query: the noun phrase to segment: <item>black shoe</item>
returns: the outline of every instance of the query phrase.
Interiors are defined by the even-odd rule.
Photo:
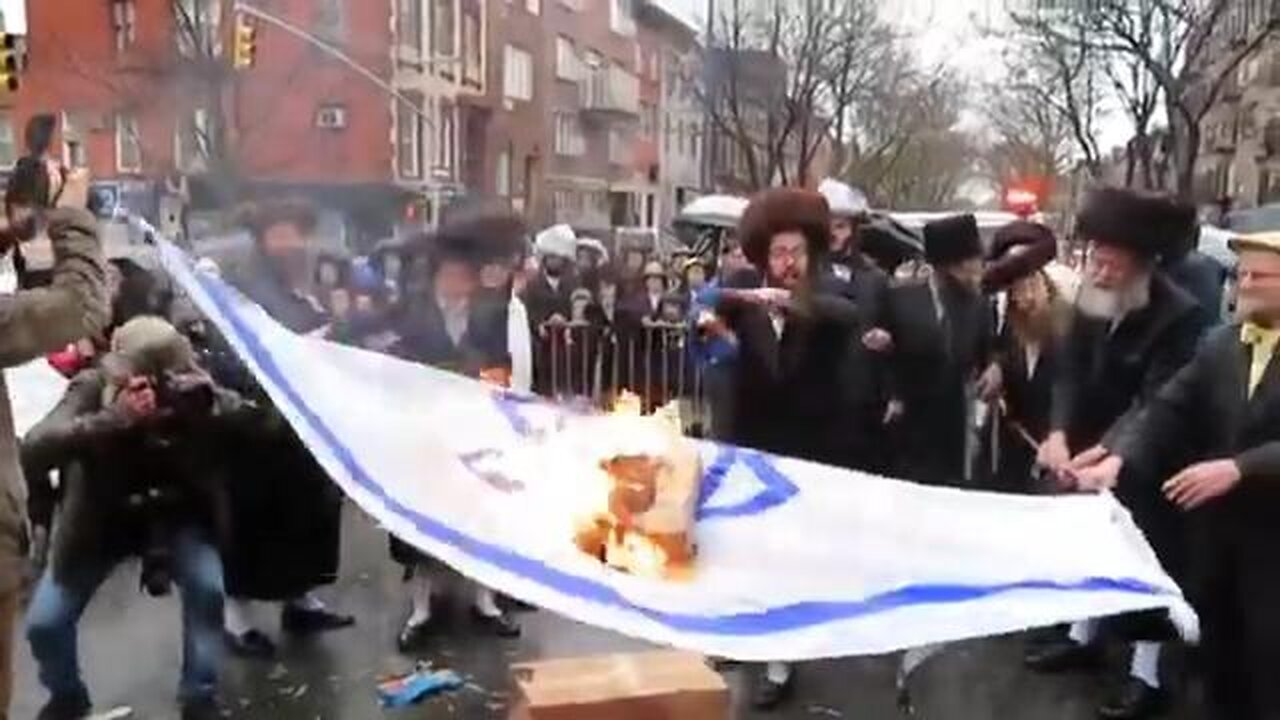
[[[1096,646],[1084,645],[1070,641],[1063,641],[1029,648],[1026,653],[1024,662],[1027,667],[1037,672],[1050,673],[1096,668],[1100,663],[1102,655]]]
[[[503,594],[499,594],[497,598],[498,605],[508,611],[515,612],[529,612],[536,611],[537,607],[516,598]]]
[[[473,621],[480,626],[491,631],[497,636],[503,638],[515,638],[520,637],[522,631],[519,623],[512,618],[504,611],[495,616],[485,615],[473,606],[472,611]]]
[[[1098,708],[1099,717],[1109,720],[1136,720],[1160,716],[1169,709],[1169,695],[1165,690],[1148,686],[1145,682],[1137,678],[1129,677],[1117,690],[1114,696]]]
[[[37,714],[36,720],[81,720],[89,716],[92,709],[92,705],[87,697],[52,697]]]
[[[222,720],[226,715],[217,701],[211,698],[186,701],[181,708],[181,720]]]
[[[352,616],[335,613],[322,609],[315,610],[299,608],[293,605],[286,605],[282,613],[282,627],[287,633],[305,635],[346,628],[354,625],[356,620]]]
[[[437,627],[434,617],[419,623],[406,623],[397,638],[397,647],[401,653],[410,654],[423,650],[436,631]]]
[[[771,710],[778,706],[790,696],[795,681],[791,677],[785,683],[778,683],[768,678],[767,674],[762,672],[755,687],[752,698],[752,706],[758,710]]]
[[[224,630],[224,642],[229,651],[234,655],[242,658],[263,659],[272,659],[276,653],[276,645],[268,636],[256,629],[252,629],[240,635]]]

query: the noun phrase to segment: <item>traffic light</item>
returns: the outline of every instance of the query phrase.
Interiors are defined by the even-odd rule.
[[[245,70],[253,67],[256,57],[256,47],[257,31],[253,23],[243,15],[238,15],[234,27],[233,50],[233,67],[237,70]]]
[[[10,33],[0,34],[0,91],[11,93],[17,92],[20,87],[20,75],[24,67],[23,48],[18,35]]]

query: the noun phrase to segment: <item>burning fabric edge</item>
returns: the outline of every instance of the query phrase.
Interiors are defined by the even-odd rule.
[[[742,660],[795,660],[880,653],[1137,610],[1168,607],[1186,637],[1196,637],[1196,618],[1122,507],[1112,497],[1022,498],[932,488],[709,444],[695,444],[706,467],[697,508],[698,560],[693,579],[678,583],[617,572],[580,553],[567,526],[538,512],[546,503],[529,502],[552,468],[522,459],[528,475],[503,489],[477,479],[460,458],[479,450],[477,438],[500,437],[501,452],[526,453],[537,441],[507,424],[490,387],[436,370],[289,333],[215,278],[196,273],[180,249],[160,240],[164,266],[229,341],[334,480],[367,512],[398,536],[485,584],[568,617],[662,644]],[[532,401],[518,409],[563,425],[564,413]],[[511,490],[529,484],[533,494]]]

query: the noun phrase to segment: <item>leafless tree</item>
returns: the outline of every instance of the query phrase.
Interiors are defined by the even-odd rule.
[[[1270,4],[1237,0],[1084,0],[1076,5],[1058,9],[1050,16],[1018,18],[1019,25],[1035,27],[1048,41],[1073,46],[1077,51],[1103,53],[1106,63],[1117,63],[1142,77],[1128,84],[1134,98],[1139,98],[1146,88],[1157,88],[1168,121],[1175,189],[1186,197],[1193,193],[1195,165],[1200,149],[1201,124],[1242,62],[1253,54],[1277,28],[1277,17],[1270,9]]]
[[[716,150],[731,158],[749,191],[773,184],[801,184],[813,181],[824,154],[842,152],[842,140],[851,129],[853,106],[865,98],[893,40],[871,0],[797,0],[730,0],[716,17],[707,80],[702,92],[713,135],[721,140]]]

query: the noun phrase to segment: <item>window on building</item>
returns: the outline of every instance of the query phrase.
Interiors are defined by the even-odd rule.
[[[483,85],[483,45],[480,29],[480,18],[475,15],[469,13],[463,15],[463,54],[464,62],[463,77],[465,82],[477,88]]]
[[[686,130],[685,124],[682,120],[677,122],[676,139],[677,151],[679,155],[684,156],[686,152],[685,130]]]
[[[435,161],[432,170],[434,174],[438,173],[452,178],[454,172],[456,155],[457,123],[456,106],[449,102],[441,101],[439,105],[437,138],[435,152]]]
[[[419,57],[423,55],[423,0],[397,0],[397,33],[398,43],[401,47],[406,48]]]
[[[663,123],[662,131],[663,137],[662,141],[663,149],[663,153],[669,155],[671,151],[672,122],[669,113],[664,113],[662,121]]]
[[[121,113],[116,116],[115,128],[116,132],[115,142],[117,171],[123,173],[140,172],[142,168],[142,152],[139,129],[136,117],[131,114]]]
[[[348,33],[346,13],[346,0],[315,0],[315,34],[320,38],[332,44],[340,45],[346,42]]]
[[[610,28],[614,33],[626,36],[635,36],[636,28],[634,9],[634,0],[610,0]]]
[[[581,62],[578,57],[576,49],[572,40],[564,36],[556,36],[556,74],[559,79],[576,82],[581,79]]]
[[[88,166],[86,145],[87,137],[85,119],[78,113],[63,111],[61,119],[61,132],[63,144],[62,153],[63,163],[69,167],[82,168]]]
[[[521,49],[507,44],[504,55],[504,97],[515,100],[530,101],[533,97],[533,68],[531,54]]]
[[[611,128],[608,133],[608,154],[610,162],[617,165],[625,165],[630,163],[631,159],[631,139],[626,132],[617,128]]]
[[[12,168],[16,163],[18,156],[18,149],[12,114],[7,111],[0,111],[0,168]]]
[[[431,0],[431,26],[432,46],[429,53],[434,56],[450,57],[457,54],[457,45],[456,41],[457,31],[457,0]],[[452,65],[448,63],[442,63],[441,67],[447,75],[452,73]]]
[[[580,119],[576,113],[570,112],[562,112],[555,115],[555,153],[564,156],[582,156],[585,152],[585,139]]]
[[[134,45],[136,41],[136,5],[134,0],[113,0],[111,9],[116,48],[118,52],[123,52]]]
[[[657,120],[657,106],[649,103],[641,103],[641,136],[646,139],[653,139],[655,136],[655,131]]]
[[[222,0],[177,0],[173,5],[175,12],[175,37],[180,52],[187,57],[217,57],[221,55],[222,45],[220,29]]]
[[[210,154],[210,129],[208,112],[202,108],[198,108],[180,122],[176,129],[176,156],[178,169],[184,172],[198,172],[207,168],[207,161]]]
[[[396,101],[397,165],[400,177],[404,179],[419,179],[423,178],[422,167],[422,123],[420,113],[423,108],[423,97],[421,93],[413,91],[401,92],[403,100]]]
[[[496,173],[495,192],[498,197],[509,197],[511,194],[511,152],[509,148],[504,150],[497,156],[496,167]]]

